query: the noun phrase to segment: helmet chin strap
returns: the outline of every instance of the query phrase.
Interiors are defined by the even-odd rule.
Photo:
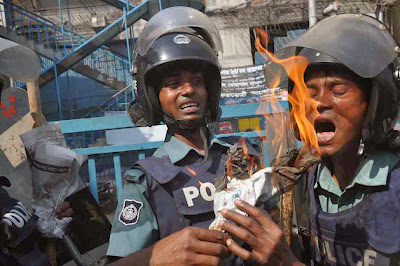
[[[202,127],[206,125],[205,118],[204,116],[200,118],[194,119],[189,121],[183,120],[175,120],[172,115],[164,110],[163,111],[163,119],[168,128],[168,130],[172,133],[183,130],[188,131],[195,131]]]

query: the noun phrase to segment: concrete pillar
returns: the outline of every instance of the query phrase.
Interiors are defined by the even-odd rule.
[[[244,66],[253,64],[253,61],[251,51],[250,33],[249,28],[236,28],[220,29],[220,33],[222,40],[224,48],[224,53],[220,57],[220,63],[223,68]]]

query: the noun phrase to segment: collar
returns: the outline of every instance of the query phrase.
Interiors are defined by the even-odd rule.
[[[161,157],[168,156],[173,164],[177,163],[183,159],[188,155],[190,151],[196,152],[199,156],[203,156],[199,151],[170,134],[167,134],[164,143],[160,148],[156,150],[153,156],[161,158]],[[232,145],[219,139],[212,135],[211,140],[209,144],[209,149],[211,149],[213,145],[218,145],[223,146],[228,148],[232,146]]]
[[[372,154],[369,154],[365,159],[361,161],[356,171],[355,176],[351,183],[344,189],[347,190],[353,187],[357,184],[364,186],[371,187],[383,186],[387,184],[390,171],[392,170],[399,160],[399,154],[383,150],[381,151],[377,151]],[[332,174],[327,166],[322,162],[318,167],[318,181],[315,183],[314,188],[319,187],[340,197],[343,193],[336,181],[332,178]]]

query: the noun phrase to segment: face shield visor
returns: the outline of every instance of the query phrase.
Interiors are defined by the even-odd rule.
[[[367,78],[373,78],[382,72],[388,65],[392,63],[400,50],[390,33],[382,23],[375,19],[366,15],[354,14],[343,14],[330,17],[323,20],[318,23],[285,47],[277,52],[276,56],[282,59],[297,55],[302,48],[309,48],[321,52],[330,56],[344,65],[360,77]]]

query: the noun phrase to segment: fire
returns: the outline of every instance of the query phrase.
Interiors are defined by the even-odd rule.
[[[189,172],[194,176],[197,177],[197,173],[192,169],[188,167],[186,167]],[[203,181],[202,183],[199,179],[198,182],[200,185],[203,185]]]
[[[186,167],[189,172],[194,176],[196,176],[197,175],[195,171],[192,169],[188,167]]]
[[[294,56],[284,59],[280,59],[276,57],[261,44],[268,44],[268,35],[263,29],[256,29],[256,36],[255,44],[256,48],[263,56],[267,56],[271,61],[282,66],[285,70],[288,76],[294,82],[294,88],[291,94],[288,95],[288,99],[291,106],[291,111],[290,115],[294,122],[292,122],[298,131],[300,139],[303,144],[302,149],[306,149],[312,153],[319,152],[317,136],[313,126],[316,115],[312,115],[313,119],[307,117],[311,117],[310,114],[318,114],[315,101],[311,98],[307,87],[304,81],[304,74],[308,66],[308,62],[307,58],[300,56]],[[286,130],[286,124],[284,112],[284,108],[280,104],[275,94],[280,81],[280,77],[281,73],[277,72],[268,87],[273,90],[271,98],[263,97],[263,101],[260,105],[258,112],[263,114],[266,119],[266,139],[270,133],[269,131],[273,130],[275,134],[272,144],[272,148],[278,151],[277,159],[279,158],[283,149],[284,138]],[[273,111],[271,115],[263,109],[263,103]]]
[[[245,166],[241,161],[240,157],[230,155],[226,163],[228,181],[232,178],[234,174],[232,170],[234,168],[240,168],[244,166],[246,167],[246,170],[245,170],[248,174],[248,176],[251,176],[255,171],[259,170],[260,166],[256,156],[251,156],[248,151],[248,147],[247,147],[245,138],[241,137],[238,142],[239,146],[242,148],[244,157],[248,163],[250,163],[249,167],[246,162]]]

